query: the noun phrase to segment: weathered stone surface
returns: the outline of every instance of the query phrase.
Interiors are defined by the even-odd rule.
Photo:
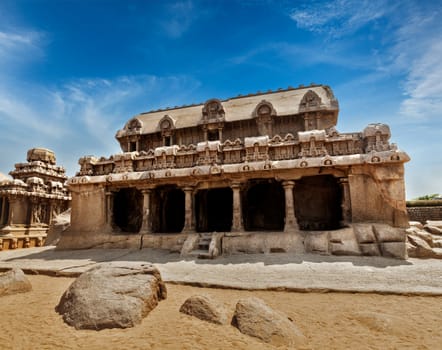
[[[433,246],[433,238],[432,234],[422,229],[419,229],[415,227],[412,227],[406,230],[406,231],[408,235],[416,236],[422,239],[427,242],[430,246]]]
[[[419,237],[411,235],[407,235],[409,244],[411,244],[412,247],[408,250],[408,254],[410,257],[423,258],[439,258],[440,254],[433,249],[426,241]]]
[[[351,226],[343,229],[334,231],[330,231],[329,246],[330,253],[334,255],[361,255],[361,251],[358,244],[354,230]]]
[[[439,227],[427,224],[425,226],[424,224],[424,229],[432,234],[437,235],[442,235],[442,228],[439,228]]]
[[[194,295],[187,299],[180,308],[180,312],[199,318],[199,319],[217,324],[223,324],[227,323],[227,313],[224,307],[210,297],[201,295]]]
[[[372,225],[370,224],[354,224],[353,226],[356,237],[359,243],[371,243],[376,242],[376,237],[373,231]]]
[[[54,218],[50,225],[47,236],[45,242],[45,246],[52,245],[56,245],[60,239],[61,233],[67,229],[70,225],[71,209],[69,209]]]
[[[442,220],[427,220],[426,223],[428,225],[436,227],[442,229]]]
[[[32,290],[31,284],[21,269],[15,268],[11,270],[4,273],[0,273],[0,296],[27,292]]]
[[[380,256],[381,254],[380,250],[379,249],[379,244],[377,243],[363,243],[359,245],[363,256]]]
[[[423,227],[424,227],[422,223],[418,221],[410,221],[409,223],[410,227],[415,227],[419,229],[423,229]]]
[[[406,234],[404,229],[400,228],[393,227],[388,225],[380,224],[373,224],[373,230],[379,242],[405,242],[406,238]]]
[[[285,315],[270,308],[262,299],[252,298],[240,299],[237,304],[235,312],[231,324],[238,328],[241,332],[250,336],[258,338],[265,342],[275,345],[283,345],[295,347],[300,346],[305,346],[307,341],[305,337],[292,321]]]
[[[382,255],[386,257],[391,257],[401,259],[407,259],[408,255],[407,254],[406,243],[404,242],[384,242],[379,245],[381,245]]]
[[[65,322],[77,329],[93,329],[98,330],[108,328],[125,328],[132,327],[139,323],[151,310],[155,308],[160,300],[165,299],[167,295],[166,288],[156,267],[150,264],[129,263],[123,265],[109,264],[102,264],[80,275],[71,285],[63,295],[56,309],[62,315]]]
[[[306,236],[304,242],[306,252],[314,253],[327,254],[329,253],[329,236],[328,232],[309,232]]]

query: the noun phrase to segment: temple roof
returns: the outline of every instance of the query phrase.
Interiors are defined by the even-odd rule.
[[[235,97],[219,101],[222,105],[225,122],[252,119],[256,108],[263,100],[271,104],[277,116],[285,116],[298,114],[307,111],[325,110],[332,111],[337,118],[338,108],[338,104],[330,87],[323,85],[313,85],[306,87],[290,88],[273,92],[259,93],[243,96]],[[148,112],[137,115],[127,122],[124,129],[118,131],[116,135],[117,138],[131,134],[135,122],[138,134],[148,134],[156,132],[160,130],[159,122],[166,117],[172,122],[175,129],[178,129],[197,126],[201,121],[203,110],[206,104],[203,103],[196,105],[177,107]],[[312,108],[301,104],[305,100],[304,97],[311,91],[320,98],[320,104]]]

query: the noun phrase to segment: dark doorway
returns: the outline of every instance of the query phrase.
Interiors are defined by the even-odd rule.
[[[163,186],[155,189],[153,199],[153,216],[152,218],[153,232],[160,233],[177,233],[181,232],[184,226],[185,214],[185,196],[182,190],[173,186]]]
[[[303,230],[331,230],[340,228],[340,222],[342,218],[341,199],[341,190],[338,182],[336,178],[330,175],[319,175],[321,176],[305,177],[295,183],[295,212],[299,227]]]
[[[196,228],[198,232],[230,232],[232,224],[233,198],[233,194],[231,188],[217,188],[215,189],[211,189],[199,190],[196,195],[195,201],[196,219]]]
[[[274,180],[253,180],[249,182],[248,187],[243,198],[243,212],[244,226],[246,231],[281,231],[284,229],[285,203],[284,191],[281,184]]]
[[[114,224],[120,228],[124,232],[133,233],[137,233],[140,231],[142,222],[142,213],[143,197],[141,192],[134,188],[123,188],[114,194],[113,215]]]

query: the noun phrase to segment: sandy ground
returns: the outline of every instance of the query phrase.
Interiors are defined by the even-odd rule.
[[[263,291],[250,291],[204,288],[168,284],[168,298],[160,303],[139,325],[131,329],[117,329],[98,331],[78,331],[64,323],[61,317],[54,310],[62,294],[73,280],[72,278],[40,276],[28,276],[33,286],[33,292],[0,297],[0,349],[193,349],[273,349],[273,347],[242,334],[230,325],[213,325],[180,313],[179,308],[186,298],[195,294],[205,294],[217,299],[233,312],[236,301],[243,297],[254,296],[264,299],[271,307],[284,312],[292,318],[308,339],[310,349],[442,349],[442,297],[338,293],[306,293]]]

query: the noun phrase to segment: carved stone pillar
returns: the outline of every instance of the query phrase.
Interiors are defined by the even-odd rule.
[[[285,181],[282,183],[285,193],[285,221],[284,232],[297,231],[299,228],[296,217],[295,218],[294,201],[293,190],[295,185],[294,181]]]
[[[244,231],[242,213],[241,199],[241,195],[240,191],[241,187],[240,183],[233,183],[231,186],[233,193],[233,205],[232,226],[231,231],[236,232],[240,231]]]
[[[0,221],[0,226],[2,226],[3,225],[5,221],[5,217],[6,213],[5,214],[6,208],[6,197],[1,197],[1,204]]]
[[[188,232],[194,232],[195,230],[194,210],[193,199],[193,192],[194,188],[189,186],[190,187],[184,187],[183,190],[185,194],[185,221],[183,231]]]
[[[143,210],[142,225],[140,231],[140,233],[150,233],[152,232],[152,228],[150,210],[150,197],[152,190],[150,189],[142,189],[143,199]]]
[[[108,231],[112,231],[113,215],[113,208],[114,192],[110,191],[108,191],[105,193],[106,203],[106,230]]]
[[[348,178],[340,178],[339,181],[341,188],[342,197],[341,201],[342,215],[342,220],[341,225],[343,226],[349,224],[351,221],[351,199],[350,195],[349,182]]]
[[[9,207],[8,218],[7,225],[10,226],[14,224],[14,209],[15,203],[17,200],[16,198],[10,197],[9,200]]]

